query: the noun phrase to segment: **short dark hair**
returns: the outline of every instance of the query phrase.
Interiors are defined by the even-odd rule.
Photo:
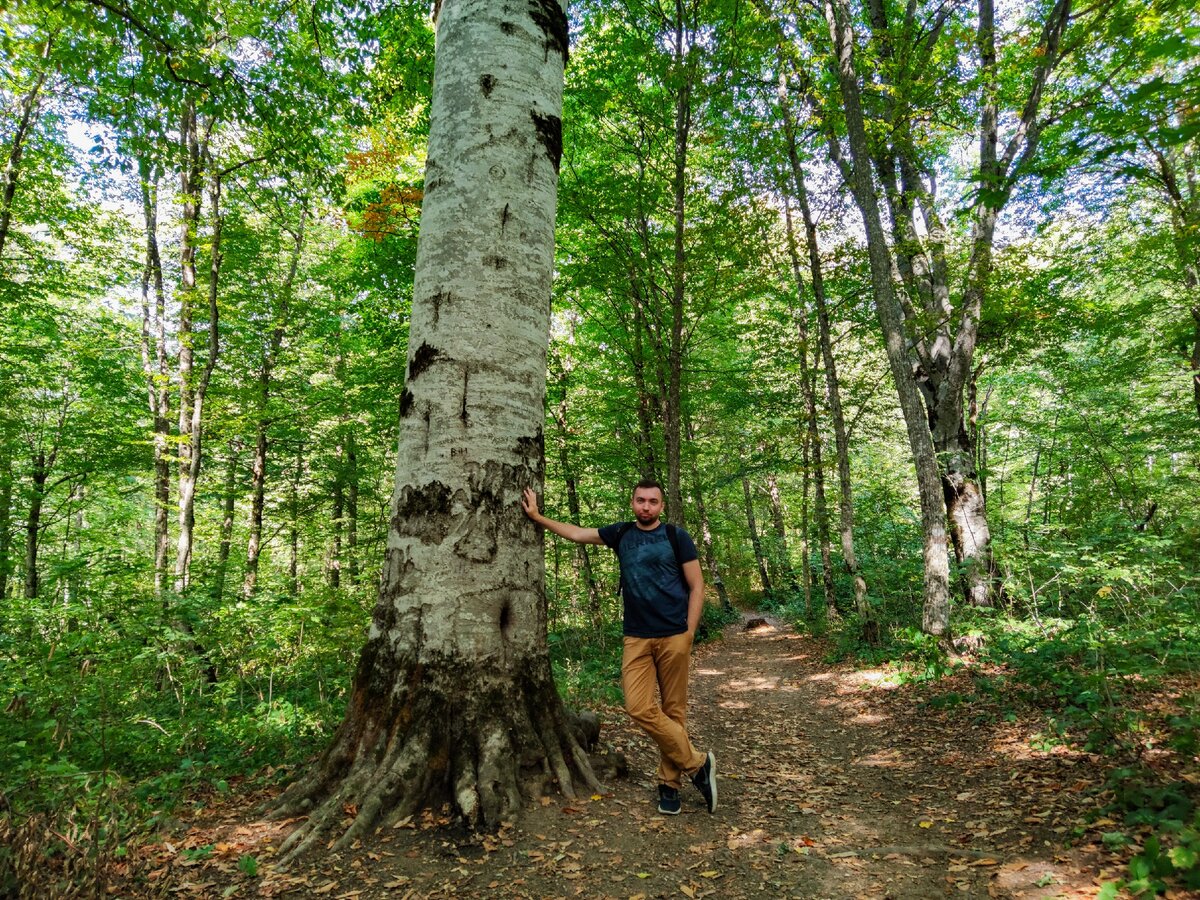
[[[665,500],[665,491],[660,483],[653,476],[647,476],[640,479],[635,485],[631,492],[631,496],[636,493],[639,489],[657,489]]]

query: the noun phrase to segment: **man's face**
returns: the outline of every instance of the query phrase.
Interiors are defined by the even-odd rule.
[[[634,491],[631,503],[632,510],[638,522],[644,526],[653,525],[660,517],[664,503],[662,492],[656,488],[639,488]]]

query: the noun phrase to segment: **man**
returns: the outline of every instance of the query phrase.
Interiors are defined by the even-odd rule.
[[[686,774],[700,791],[711,814],[717,807],[717,789],[714,753],[695,750],[685,729],[690,651],[703,606],[703,579],[694,542],[685,530],[660,522],[665,497],[659,483],[645,478],[634,487],[631,500],[635,521],[612,524],[596,530],[556,521],[539,514],[535,492],[525,488],[522,505],[529,518],[555,534],[580,544],[605,544],[618,555],[624,610],[622,685],[627,713],[657,744],[660,751],[658,812],[676,816],[681,808],[679,793],[682,777]],[[661,706],[654,695],[656,683],[661,699]]]

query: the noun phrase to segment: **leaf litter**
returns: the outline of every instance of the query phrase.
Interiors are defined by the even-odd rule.
[[[580,897],[615,900],[662,897],[780,898],[880,898],[926,900],[932,897],[1089,898],[1118,867],[1101,843],[1106,820],[1098,816],[1105,772],[1097,759],[1056,747],[1047,753],[1030,749],[1040,721],[979,721],[961,708],[933,709],[916,688],[891,686],[883,677],[824,661],[829,649],[816,639],[776,627],[747,632],[737,629],[695,651],[689,719],[697,746],[714,749],[718,762],[721,808],[709,816],[698,794],[685,785],[683,814],[666,818],[655,811],[655,750],[617,707],[600,710],[604,741],[627,756],[631,777],[573,801],[549,796],[491,834],[472,834],[455,828],[445,808],[405,819],[341,854],[316,855],[283,871],[273,865],[276,849],[296,822],[264,822],[251,814],[269,795],[232,792],[223,805],[198,812],[181,841],[146,844],[135,850],[148,861],[149,881],[109,885],[111,896],[327,897],[333,900],[409,899],[472,896],[511,898]],[[255,876],[237,869],[244,854],[258,861]]]

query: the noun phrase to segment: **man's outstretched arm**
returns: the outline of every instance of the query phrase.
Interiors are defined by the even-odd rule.
[[[522,507],[529,518],[553,533],[574,542],[584,544],[604,544],[597,528],[585,528],[569,523],[565,523],[550,519],[541,514],[538,509],[537,498],[532,489],[525,487],[522,499]]]

